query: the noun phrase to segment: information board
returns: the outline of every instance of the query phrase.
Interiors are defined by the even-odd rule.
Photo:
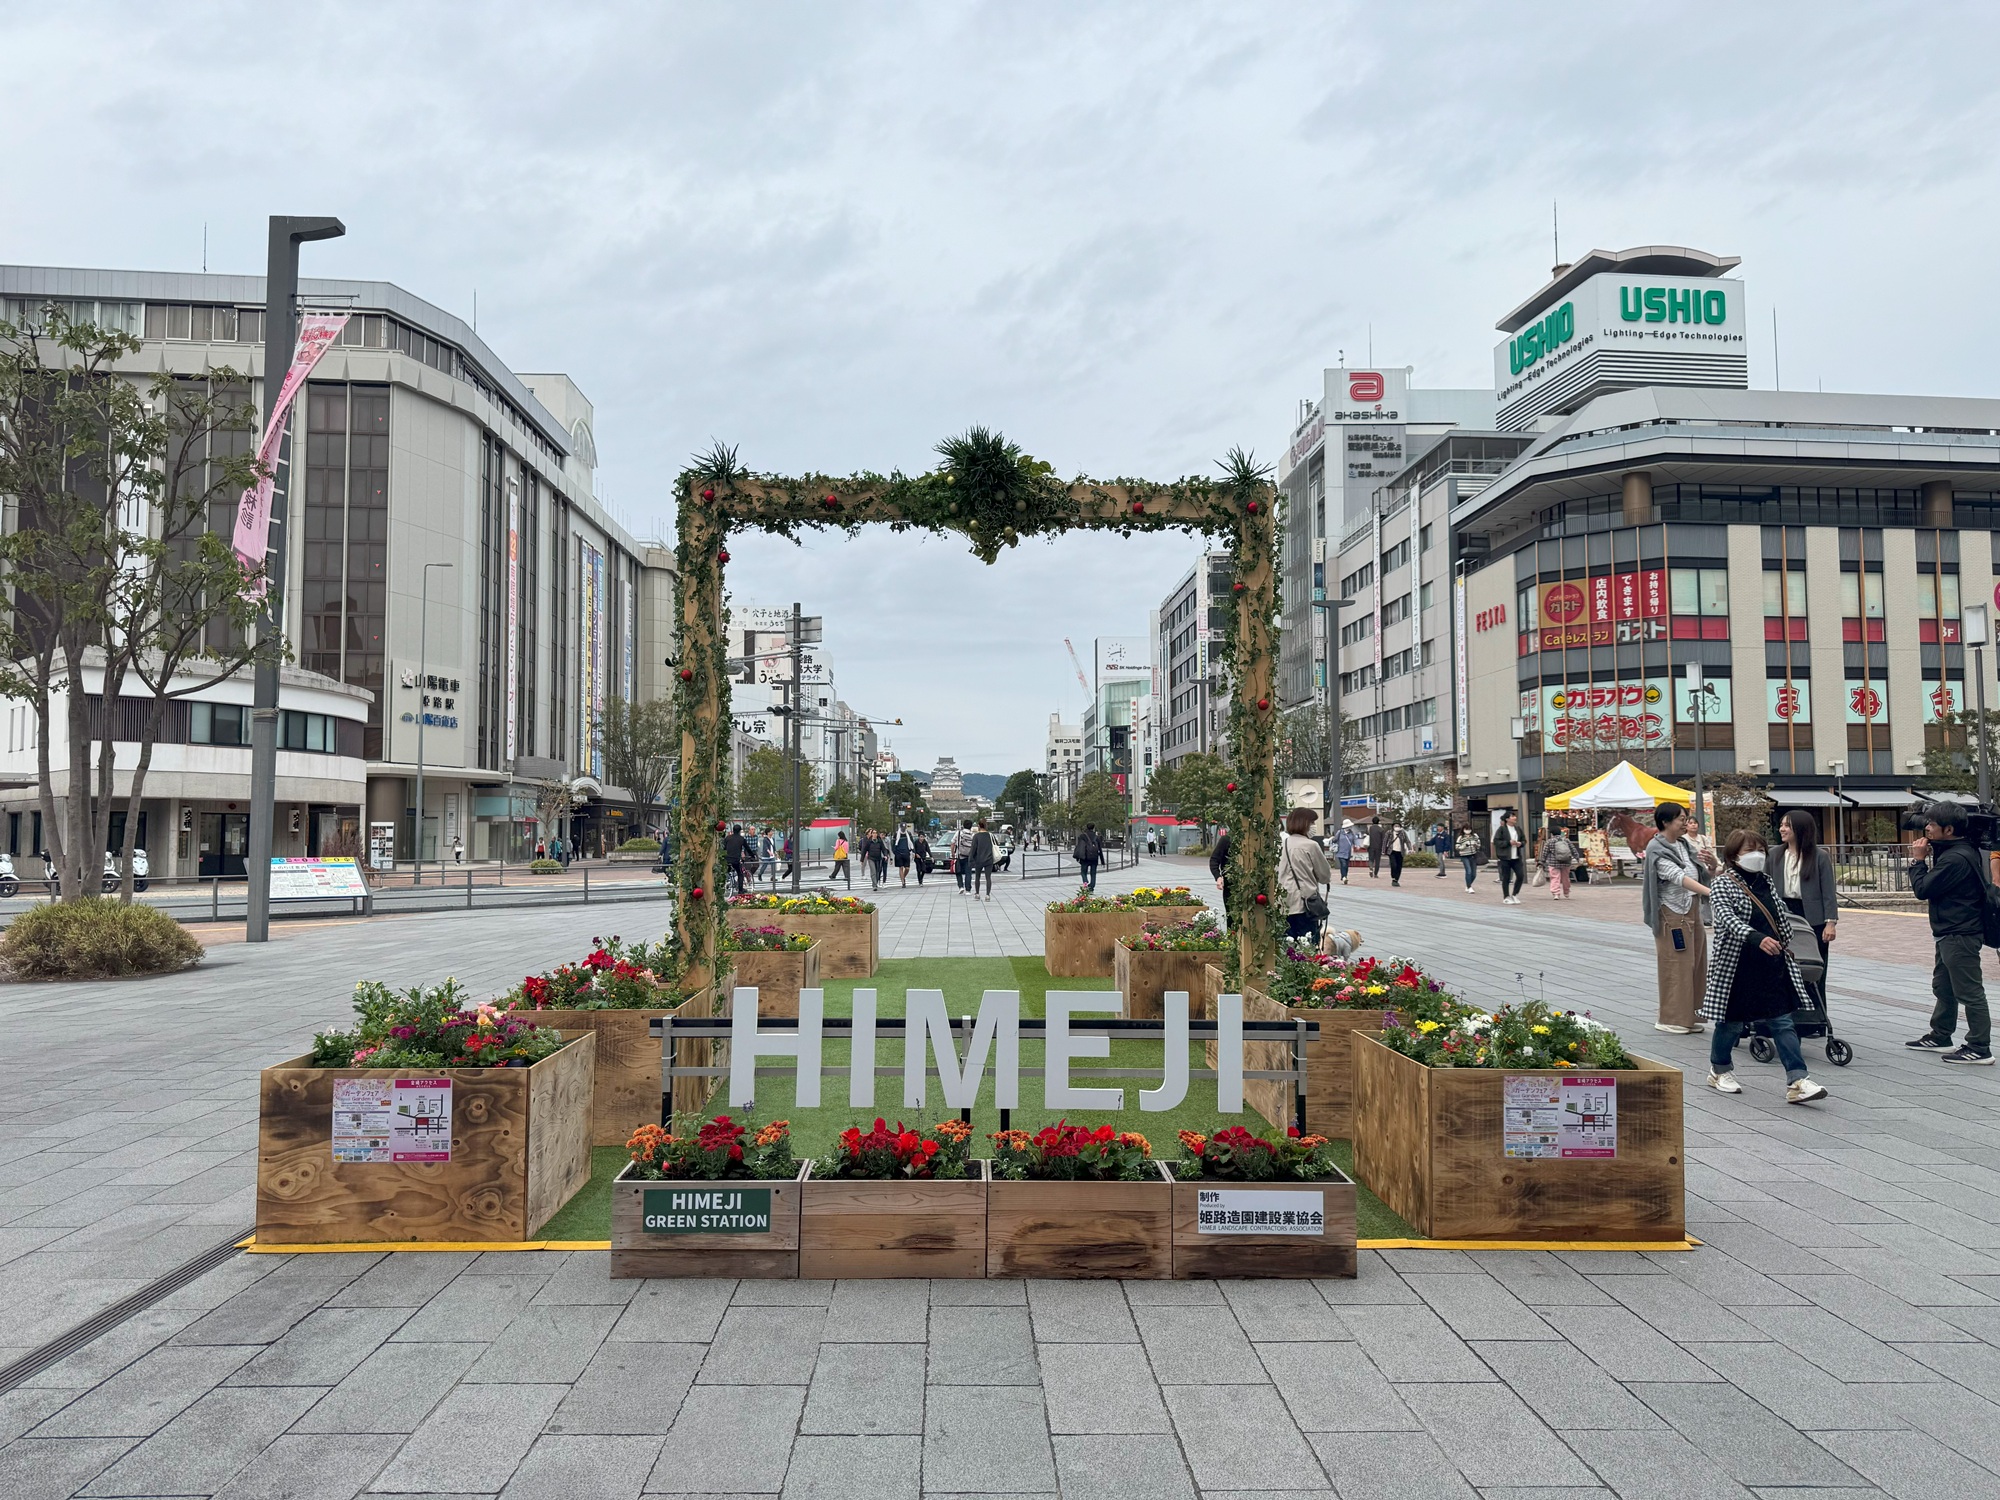
[[[1319,1237],[1324,1235],[1324,1194],[1317,1192],[1201,1188],[1198,1192],[1198,1234],[1285,1235]]]
[[[1509,1074],[1503,1078],[1503,1156],[1518,1159],[1568,1159],[1615,1158],[1617,1154],[1617,1084],[1614,1075],[1562,1076]]]
[[[368,893],[357,859],[352,858],[332,858],[272,857],[271,862],[270,900],[362,897]]]
[[[358,1164],[449,1162],[452,1144],[452,1081],[448,1078],[424,1079],[335,1079],[333,1087],[332,1152],[335,1162]]]

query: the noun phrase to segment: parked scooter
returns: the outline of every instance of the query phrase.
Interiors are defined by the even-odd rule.
[[[107,894],[115,892],[121,887],[122,873],[113,855],[107,851],[105,855],[102,879],[102,890]],[[148,888],[150,868],[148,856],[145,850],[137,849],[133,855],[134,890],[142,892]]]
[[[0,899],[11,898],[16,894],[19,888],[19,882],[15,873],[11,855],[0,851]]]

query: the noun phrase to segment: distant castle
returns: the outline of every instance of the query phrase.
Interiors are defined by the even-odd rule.
[[[941,818],[973,816],[980,810],[981,805],[964,792],[962,774],[953,757],[940,757],[932,773],[926,800],[934,813]]]

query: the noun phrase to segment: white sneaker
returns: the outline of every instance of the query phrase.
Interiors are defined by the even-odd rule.
[[[1718,1074],[1710,1071],[1707,1081],[1709,1086],[1725,1094],[1739,1094],[1743,1091],[1731,1072]]]
[[[1829,1092],[1809,1078],[1802,1078],[1790,1084],[1787,1090],[1786,1101],[1792,1104],[1801,1104],[1825,1098]]]
[[[1663,1023],[1655,1023],[1655,1030],[1672,1034],[1691,1034],[1694,1029],[1690,1027]]]

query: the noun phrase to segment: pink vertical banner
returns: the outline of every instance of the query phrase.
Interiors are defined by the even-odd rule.
[[[326,351],[336,341],[351,315],[343,313],[301,315],[293,360],[275,400],[268,403],[267,424],[256,455],[266,475],[241,497],[232,548],[247,567],[255,568],[262,565],[267,551],[274,486],[275,464],[288,413],[297,393]],[[265,382],[268,393],[271,372],[266,368]]]

